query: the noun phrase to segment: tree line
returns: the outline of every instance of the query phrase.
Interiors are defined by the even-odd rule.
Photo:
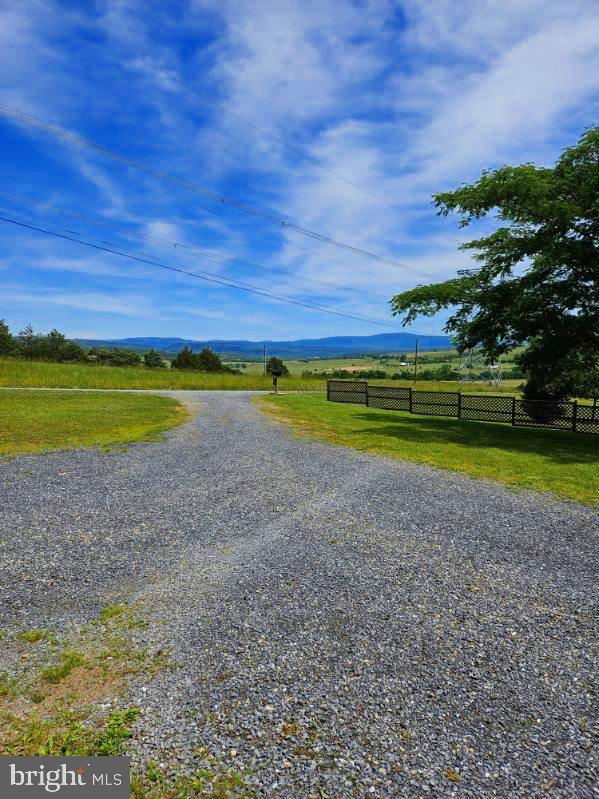
[[[380,369],[348,370],[343,368],[324,372],[306,371],[302,372],[302,377],[309,378],[372,380],[379,379],[412,381],[414,377],[413,369],[406,369],[400,372],[389,373]],[[463,377],[457,370],[445,363],[436,369],[419,369],[417,373],[417,379],[424,381],[458,381]],[[504,370],[503,379],[519,379],[525,376],[519,368],[515,367],[511,370]],[[488,380],[493,376],[491,372],[482,370],[476,379]]]
[[[93,363],[108,366],[133,367],[144,367],[154,369],[164,369],[168,368],[207,372],[222,372],[239,374],[239,371],[223,364],[219,355],[207,347],[195,354],[188,346],[182,350],[169,362],[158,352],[152,349],[142,354],[134,350],[119,347],[111,348],[86,348],[54,329],[46,334],[36,333],[30,324],[16,335],[12,335],[4,320],[0,320],[0,357],[5,357],[24,360],[69,363]]]

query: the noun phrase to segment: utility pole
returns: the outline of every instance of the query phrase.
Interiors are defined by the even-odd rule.
[[[265,376],[266,372],[266,345],[263,345],[263,373]]]
[[[417,379],[418,357],[418,347],[419,339],[417,336],[415,346],[415,352],[414,373],[414,383],[415,385]]]

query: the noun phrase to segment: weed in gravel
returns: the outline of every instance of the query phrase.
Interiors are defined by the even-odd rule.
[[[14,756],[34,755],[39,756],[73,756],[122,755],[124,743],[132,736],[131,727],[140,712],[135,708],[111,712],[107,718],[98,724],[91,725],[84,723],[86,719],[85,713],[63,708],[51,718],[44,718],[38,713],[32,714],[21,722],[13,717],[7,725],[6,743],[0,749],[0,754]]]
[[[158,764],[151,762],[147,764],[145,772],[132,775],[131,786],[131,799],[201,799],[206,796],[215,799],[250,799],[257,794],[247,785],[246,776],[239,771],[219,766],[215,759],[211,758],[213,762],[187,775],[165,774]]]
[[[11,697],[14,693],[16,686],[16,680],[12,677],[5,671],[0,671],[0,698]]]
[[[48,640],[54,637],[49,631],[42,629],[31,629],[33,630],[23,631],[17,634],[17,638],[20,642],[33,644],[43,640]]]
[[[57,684],[66,678],[74,669],[85,665],[86,661],[84,656],[80,653],[75,651],[70,651],[62,653],[59,664],[49,667],[43,670],[41,674],[41,679],[45,682],[52,684]]]
[[[141,614],[137,605],[125,605],[123,602],[118,604],[110,605],[103,609],[98,622],[112,629],[130,630],[147,628],[148,624]]]
[[[130,631],[146,624],[137,607],[121,605],[107,607],[96,620],[61,640],[54,635],[39,635],[39,631],[24,631],[13,638],[21,653],[15,673],[0,673],[0,755],[105,755],[120,754],[139,712],[136,708],[106,710],[122,689],[126,678],[133,673],[151,677],[169,665],[166,652],[151,653],[137,645]],[[48,646],[36,647],[22,651],[22,644],[42,640],[54,642]]]
[[[126,609],[126,605],[122,603],[112,605],[105,607],[102,611],[100,615],[100,622],[105,623],[119,615],[125,613]]]

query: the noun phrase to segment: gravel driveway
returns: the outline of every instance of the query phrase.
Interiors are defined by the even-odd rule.
[[[249,782],[261,796],[291,799],[374,797],[592,797],[598,781],[593,756],[593,571],[599,522],[592,510],[428,468],[298,439],[259,414],[246,393],[184,392],[185,400],[200,402],[199,416],[158,443],[134,444],[124,451],[83,450],[20,458],[0,465],[1,549],[1,611],[4,621],[36,626],[89,618],[114,598],[142,598],[154,621],[146,634],[171,649],[179,668],[162,672],[154,682],[133,686],[131,700],[145,708],[132,754],[189,765],[200,746],[231,767],[253,768]]]

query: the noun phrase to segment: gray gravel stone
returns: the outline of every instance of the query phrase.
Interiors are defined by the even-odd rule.
[[[194,421],[170,433],[165,442],[131,445],[124,451],[83,450],[17,458],[0,466],[2,515],[0,611],[4,623],[35,627],[88,619],[111,601],[142,599],[154,623],[143,633],[151,645],[170,649],[177,667],[132,687],[129,699],[144,708],[131,752],[136,762],[150,757],[170,768],[194,769],[211,753],[226,767],[252,770],[247,779],[261,797],[411,797],[592,797],[598,781],[594,747],[595,558],[599,519],[591,509],[437,470],[298,439],[257,413],[246,394],[225,392],[171,392],[202,407]]]

